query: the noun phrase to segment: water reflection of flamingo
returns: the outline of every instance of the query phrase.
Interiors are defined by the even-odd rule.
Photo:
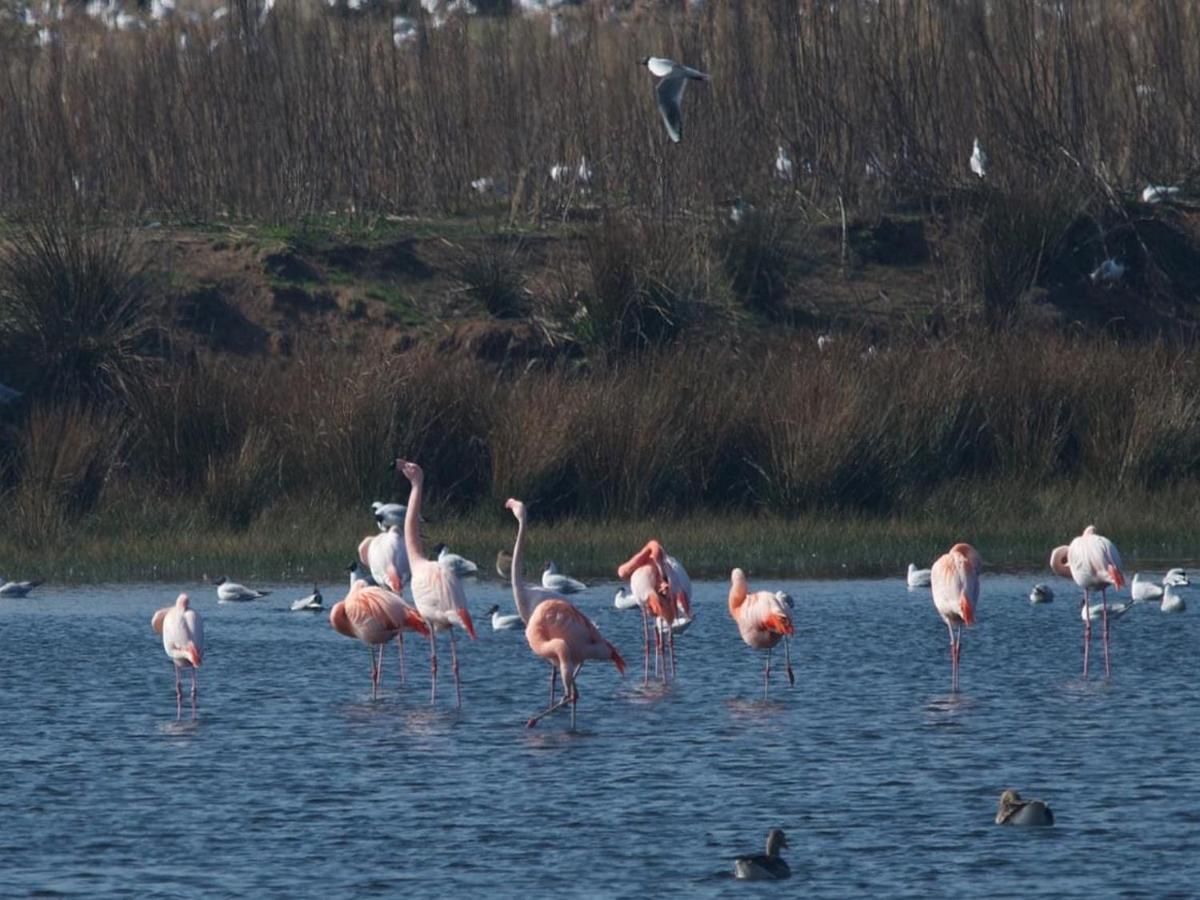
[[[1100,590],[1102,594],[1103,641],[1105,658],[1106,676],[1110,674],[1109,621],[1106,592],[1108,587],[1122,588],[1125,580],[1121,568],[1122,563],[1116,547],[1110,540],[1096,533],[1094,526],[1090,525],[1068,545],[1055,548],[1050,557],[1050,567],[1056,574],[1073,579],[1084,591],[1080,610],[1087,609],[1090,590]],[[1087,678],[1091,631],[1090,616],[1084,619],[1084,641],[1083,674]]]
[[[786,673],[790,684],[794,686],[795,679],[790,660],[790,649],[789,638],[794,632],[791,608],[779,594],[767,591],[749,592],[745,574],[741,568],[734,568],[731,573],[731,585],[729,595],[729,612],[736,624],[743,641],[752,648],[768,650],[764,672],[764,698],[768,692],[772,648],[783,639],[786,658]]]
[[[522,559],[526,522],[526,507],[520,500],[508,499],[505,505],[518,521],[518,530],[512,556],[511,579],[514,601],[521,619],[526,622],[526,638],[533,653],[551,663],[550,706],[527,721],[527,727],[533,727],[543,717],[569,703],[571,707],[571,728],[575,728],[578,697],[577,676],[586,660],[611,661],[623,675],[625,665],[616,648],[602,636],[596,625],[567,600],[543,588],[532,588],[524,583]],[[554,702],[554,678],[556,669],[562,681],[564,696],[560,702]]]
[[[653,615],[662,620],[669,626],[674,623],[676,615],[676,604],[670,585],[663,547],[657,540],[650,540],[640,551],[618,568],[618,577],[629,580],[630,588],[643,615],[644,659],[644,685],[648,684],[649,640],[649,616]],[[662,630],[655,628],[656,657],[656,671],[664,651]],[[673,660],[674,644],[673,632],[668,631],[667,638]],[[667,676],[666,665],[663,659],[662,677],[665,682]]]
[[[182,694],[181,669],[186,666],[191,668],[191,690],[192,718],[196,719],[197,689],[197,670],[202,662],[204,646],[204,635],[202,619],[198,611],[190,608],[188,594],[180,593],[173,606],[160,609],[153,615],[151,624],[154,631],[161,635],[165,652],[174,663],[176,684],[177,710],[177,720],[182,715]]]
[[[367,645],[371,661],[372,699],[377,697],[385,646],[394,637],[400,639],[405,629],[428,635],[429,628],[415,609],[405,603],[398,594],[384,587],[368,586],[359,579],[344,599],[333,606],[330,612],[330,623],[338,633],[361,640]],[[401,683],[406,679],[401,655]],[[374,652],[378,646],[378,661]]]
[[[456,705],[461,707],[461,691],[454,628],[463,627],[473,640],[476,634],[466,603],[465,593],[457,576],[434,560],[426,559],[419,530],[420,510],[423,497],[423,470],[415,463],[397,458],[394,465],[410,480],[411,490],[406,512],[404,533],[408,559],[411,569],[411,591],[417,609],[429,627],[431,659],[431,702],[436,702],[437,672],[437,631],[447,631],[449,635],[456,692]]]
[[[961,627],[973,625],[975,620],[975,608],[978,602],[979,588],[980,556],[970,544],[958,543],[935,562],[931,570],[931,590],[935,608],[949,629],[952,664],[952,690],[958,690],[959,667],[961,654]]]

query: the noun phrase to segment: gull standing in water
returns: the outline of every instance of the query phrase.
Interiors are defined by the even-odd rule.
[[[660,79],[655,89],[657,104],[663,121],[670,139],[677,143],[681,141],[682,130],[681,102],[688,80],[710,81],[709,75],[665,58],[645,57],[640,60],[640,64],[647,66],[651,73]]]
[[[1094,526],[1090,525],[1068,545],[1055,548],[1050,556],[1050,569],[1061,576],[1072,578],[1083,591],[1081,610],[1088,609],[1090,591],[1100,590],[1102,594],[1103,641],[1107,676],[1111,673],[1106,590],[1110,587],[1118,589],[1124,586],[1125,581],[1121,568],[1121,559],[1116,547],[1110,540],[1096,533]],[[1083,675],[1087,677],[1091,634],[1091,617],[1084,617],[1084,642]]]
[[[177,709],[177,720],[182,716],[182,693],[181,668],[191,667],[191,691],[192,719],[196,719],[196,707],[198,694],[196,672],[202,662],[204,647],[204,633],[202,620],[198,611],[190,608],[188,594],[180,593],[173,606],[160,609],[153,615],[151,623],[154,631],[161,636],[164,650],[175,666]]]

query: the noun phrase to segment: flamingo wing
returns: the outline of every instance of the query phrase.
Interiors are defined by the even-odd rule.
[[[624,663],[615,647],[605,639],[595,624],[577,608],[566,600],[557,599],[547,601],[538,607],[538,615],[532,618],[527,630],[527,638],[531,638],[531,645],[537,640],[548,646],[549,650],[554,651],[556,642],[561,642],[569,660],[576,665],[586,660],[612,661],[623,671]]]
[[[960,621],[966,621],[961,600],[964,594],[965,580],[962,572],[956,564],[953,555],[948,553],[940,557],[934,564],[931,570],[930,583],[934,605],[941,618],[948,623]]]
[[[411,585],[412,594],[418,608],[428,621],[431,615],[458,619],[471,637],[475,637],[474,627],[467,609],[465,593],[457,576],[447,570],[435,561],[422,560],[413,569]]]
[[[153,616],[151,621],[152,629],[161,636],[163,634],[164,620],[172,607],[166,607],[156,611]]]

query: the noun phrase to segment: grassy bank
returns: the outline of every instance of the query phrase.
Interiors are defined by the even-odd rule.
[[[1045,570],[1049,551],[1093,522],[1117,542],[1130,572],[1196,560],[1200,550],[1200,489],[1126,495],[994,485],[947,490],[924,514],[886,518],[857,514],[811,514],[785,518],[767,515],[704,514],[597,521],[534,522],[530,538],[527,579],[537,581],[543,561],[552,558],[573,573],[593,581],[615,580],[615,566],[652,535],[661,538],[696,577],[724,579],[733,565],[745,568],[753,578],[900,575],[910,561],[926,565],[957,540],[968,539],[981,550],[988,568]],[[217,530],[164,499],[135,515],[129,510],[85,522],[67,542],[29,547],[0,538],[0,572],[13,577],[40,577],[60,583],[140,580],[188,582],[224,574],[240,580],[316,581],[323,584],[343,583],[358,540],[373,530],[368,509],[327,509],[295,503],[268,511],[251,531]],[[497,550],[511,549],[516,527],[506,510],[494,508],[427,522],[424,529],[427,542],[442,541],[480,564],[490,580]]]

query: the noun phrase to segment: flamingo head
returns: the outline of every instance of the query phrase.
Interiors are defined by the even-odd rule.
[[[423,482],[423,471],[419,465],[413,462],[397,457],[395,461],[395,466],[396,470],[402,472],[414,486],[420,486]]]
[[[175,602],[176,607],[181,610],[186,610],[189,606],[189,596],[185,593],[180,593]]]
[[[1071,573],[1068,559],[1069,549],[1066,545],[1054,548],[1050,557],[1050,567],[1053,572],[1065,577],[1071,577]]]
[[[731,573],[731,584],[734,586],[744,586],[746,583],[746,577],[744,571],[740,568],[734,568]]]
[[[1093,535],[1097,532],[1094,525],[1089,525],[1083,530],[1082,535],[1087,536]]]
[[[365,589],[367,585],[364,579],[356,579],[353,584],[350,590],[351,594],[357,593]]]
[[[526,508],[524,503],[518,499],[509,498],[505,503],[505,508],[511,510],[515,518],[519,521],[524,522],[526,515]]]
[[[964,542],[954,544],[950,550],[951,554],[962,558],[964,562],[964,566],[978,573],[981,563],[980,557],[978,553],[971,545]]]

